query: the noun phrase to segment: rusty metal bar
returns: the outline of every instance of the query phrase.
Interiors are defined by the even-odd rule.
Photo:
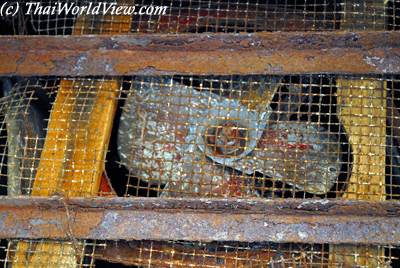
[[[289,32],[279,32],[231,35],[227,34],[195,34],[173,35],[142,34],[115,36],[0,36],[0,75],[45,76],[49,75],[62,76],[128,75],[143,74],[155,75],[166,74],[202,74],[206,75],[217,74],[280,74],[321,73],[354,74],[369,74],[400,73],[400,32],[344,32],[305,33]]]
[[[254,242],[269,241],[274,242],[317,243],[388,244],[400,244],[400,202],[379,202],[331,200],[275,200],[199,199],[122,198],[77,198],[67,199],[56,197],[7,198],[1,197],[0,202],[0,238],[51,239],[69,239],[148,240],[229,241],[239,241]]]

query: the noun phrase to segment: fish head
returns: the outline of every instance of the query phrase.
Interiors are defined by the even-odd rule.
[[[309,164],[307,165],[310,171],[311,172],[306,173],[306,180],[304,184],[304,191],[315,194],[319,195],[328,193],[330,191],[337,181],[340,173],[340,163],[339,159],[336,161],[329,161],[325,159],[320,161],[316,163]]]

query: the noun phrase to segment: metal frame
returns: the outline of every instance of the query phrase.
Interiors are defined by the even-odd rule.
[[[64,240],[78,239],[223,241],[319,243],[344,244],[400,244],[400,202],[377,202],[334,200],[261,200],[118,198],[79,198],[67,199],[59,197],[44,198],[32,197],[18,198],[0,197],[0,238],[36,239],[41,238]],[[278,32],[270,33],[229,35],[223,34],[147,35],[105,36],[75,36],[61,37],[39,36],[10,36],[0,37],[0,76],[68,76],[125,75],[146,74],[151,75],[174,74],[298,74],[302,73],[373,74],[400,73],[400,32],[363,32],[291,33]]]
[[[225,74],[290,74],[313,73],[358,74],[377,74],[400,73],[400,32],[378,32],[367,31],[358,33],[342,32],[307,33],[289,32],[282,32],[247,34],[195,34],[173,35],[145,34],[110,36],[0,36],[0,57],[2,61],[0,68],[0,75],[5,76],[17,75],[22,76],[87,76],[108,75],[112,76],[146,74],[151,75],[174,74],[202,74],[206,75]]]
[[[398,244],[400,240],[400,202],[380,202],[329,200],[274,200],[204,199],[119,198],[77,198],[67,199],[60,197],[24,197],[18,198],[0,197],[0,238],[8,238],[35,239],[42,238],[62,240],[79,239],[120,240],[160,240],[214,241],[271,242],[320,243],[341,244],[347,243],[360,244]]]

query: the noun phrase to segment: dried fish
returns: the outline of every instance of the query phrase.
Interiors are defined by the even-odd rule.
[[[330,190],[337,180],[340,170],[340,146],[335,133],[331,133],[316,125],[308,122],[294,121],[286,121],[270,122],[257,147],[251,155],[237,162],[234,168],[250,174],[257,171],[276,180],[280,180],[293,186],[300,190],[316,194],[325,194]]]
[[[251,182],[248,178],[244,178],[231,169],[219,165],[209,159],[202,153],[198,150],[191,153],[184,153],[183,164],[182,177],[168,182],[161,195],[163,197],[259,197],[258,193],[252,186],[250,188]]]
[[[194,144],[210,158],[214,161],[225,166],[232,166],[234,162],[244,157],[254,150],[266,126],[267,119],[272,111],[268,105],[260,111],[250,111],[247,107],[243,106],[236,99],[223,99],[214,97],[215,102],[211,102],[207,110],[202,110],[195,116],[189,119],[190,126],[189,134],[185,140],[187,144]]]
[[[126,101],[121,118],[118,139],[118,149],[121,161],[134,175],[153,184],[167,184],[163,196],[181,196],[184,192],[196,195],[212,195],[225,196],[236,195],[257,196],[254,190],[249,189],[250,180],[240,179],[240,172],[249,175],[257,172],[292,185],[298,189],[319,195],[329,191],[337,179],[340,169],[339,153],[340,148],[336,136],[328,133],[319,127],[306,122],[268,120],[272,112],[268,104],[251,107],[236,99],[226,98],[213,93],[202,91],[176,83],[171,79],[144,81],[137,91],[131,92]],[[264,90],[269,90],[271,98],[278,87],[272,86]]]
[[[152,81],[143,83],[139,91],[132,92],[126,101],[121,118],[118,139],[118,151],[122,163],[128,167],[133,174],[152,183],[167,183],[163,195],[175,195],[185,193],[191,193],[195,195],[213,195],[224,196],[236,191],[237,196],[240,187],[246,192],[251,192],[245,185],[238,181],[237,177],[228,170],[212,162],[197,148],[195,138],[188,133],[197,129],[193,122],[193,118],[202,118],[210,112],[209,107],[218,107],[222,113],[224,108],[220,103],[233,107],[239,107],[238,102],[227,100],[215,94],[204,92],[200,92],[192,88],[175,83],[172,79],[165,79],[161,81],[155,81],[154,86]],[[237,187],[231,186],[223,186],[233,182]]]
[[[8,152],[7,174],[8,178],[8,195],[29,195],[32,187],[44,142],[46,122],[45,120],[46,116],[39,104],[35,103],[34,98],[46,96],[42,88],[38,85],[30,85],[26,82],[17,83],[6,98],[9,98],[9,107],[6,116],[7,130]]]

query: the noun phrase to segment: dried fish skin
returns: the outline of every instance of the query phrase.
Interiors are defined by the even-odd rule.
[[[270,110],[259,113],[250,111],[245,107],[240,105],[238,101],[234,100],[224,100],[210,107],[205,113],[201,113],[198,117],[192,117],[190,120],[190,128],[188,140],[194,137],[198,148],[214,161],[223,165],[232,166],[234,162],[244,157],[254,150],[265,128],[268,116],[271,112]],[[229,137],[229,135],[222,135],[226,137],[218,136],[218,129],[222,129],[222,133],[227,128],[238,133],[235,137]],[[209,141],[210,134],[215,136],[213,143]],[[237,153],[227,151],[228,148],[235,149]],[[209,133],[210,129],[215,129],[215,133]],[[217,153],[215,149],[219,149],[222,153]],[[241,140],[246,143],[240,144]],[[240,135],[241,130],[243,133]]]
[[[23,195],[29,195],[32,187],[44,142],[46,125],[45,116],[32,102],[35,93],[44,89],[37,85],[26,85],[27,81],[16,84],[9,95],[4,98],[9,99],[9,105],[6,116],[8,155],[7,160],[8,195],[12,196]]]
[[[202,153],[198,151],[194,152],[189,160],[189,154],[185,152],[185,159],[183,159],[183,166],[182,177],[175,181],[169,181],[163,190],[161,197],[225,197],[223,198],[234,197],[243,198],[260,197],[259,193],[252,187],[250,182],[248,179],[240,177],[237,173],[210,160]]]
[[[199,149],[196,143],[196,137],[189,135],[185,140],[188,145],[182,155],[182,168],[181,172],[182,176],[176,181],[172,180],[168,182],[160,197],[245,197],[249,198],[254,197],[259,197],[259,193],[254,188],[250,187],[250,181],[246,178],[240,178],[236,172],[213,161]]]
[[[140,89],[130,93],[124,106],[118,136],[118,148],[121,161],[130,171],[132,175],[154,184],[167,184],[163,196],[171,196],[173,191],[181,194],[185,192],[194,195],[212,195],[216,185],[231,185],[236,183],[230,179],[233,173],[238,171],[248,175],[258,172],[272,178],[289,184],[299,190],[315,194],[326,194],[336,182],[340,171],[340,147],[336,134],[327,132],[318,126],[310,122],[295,121],[267,120],[271,113],[269,105],[263,110],[252,110],[240,104],[240,100],[222,97],[210,92],[198,91],[193,88],[178,84],[171,79],[165,80],[141,84]],[[242,190],[250,195],[258,195],[247,189],[249,182],[244,179]],[[219,191],[218,195],[223,196],[230,191]],[[245,139],[246,143],[241,145],[241,139]]]
[[[186,146],[185,139],[188,133],[188,118],[194,115],[196,109],[201,109],[201,107],[207,107],[207,103],[201,97],[200,93],[183,86],[174,84],[173,79],[167,79],[163,80],[158,80],[154,83],[145,81],[140,87],[140,90],[133,91],[128,97],[124,106],[120,121],[120,126],[118,132],[118,150],[121,162],[128,168],[133,175],[138,177],[151,183],[165,183],[172,179],[181,177],[182,163],[181,158]]]
[[[338,178],[340,171],[340,144],[335,134],[328,132],[312,123],[298,121],[280,121],[275,123],[270,122],[261,139],[259,144],[250,156],[239,161],[234,168],[248,172],[259,172],[276,180],[279,180],[293,186],[299,190],[315,194],[326,194],[335,184]]]
[[[166,183],[172,178],[181,178],[183,152],[188,148],[189,144],[186,138],[189,132],[190,118],[200,116],[201,110],[207,110],[209,106],[219,102],[217,95],[200,92],[188,87],[176,83],[171,79],[146,81],[140,85],[139,90],[134,91],[128,96],[122,112],[118,134],[118,150],[121,162],[135,175],[150,182],[159,183]]]
[[[151,82],[142,83],[139,90],[134,91],[127,97],[120,120],[120,126],[118,132],[118,150],[121,163],[127,167],[132,175],[147,181],[151,184],[168,183],[162,196],[168,196],[175,192],[183,192],[200,195],[224,196],[230,190],[220,190],[221,185],[226,185],[233,181],[231,171],[224,169],[207,158],[196,143],[197,136],[189,135],[190,128],[194,128],[193,118],[200,118],[209,112],[211,107],[223,107],[220,103],[226,103],[223,98],[215,94],[207,92],[201,92],[189,87],[178,84],[171,79],[155,80],[155,85]],[[247,191],[251,191],[235,178],[235,183]],[[230,104],[235,103],[229,100]]]

